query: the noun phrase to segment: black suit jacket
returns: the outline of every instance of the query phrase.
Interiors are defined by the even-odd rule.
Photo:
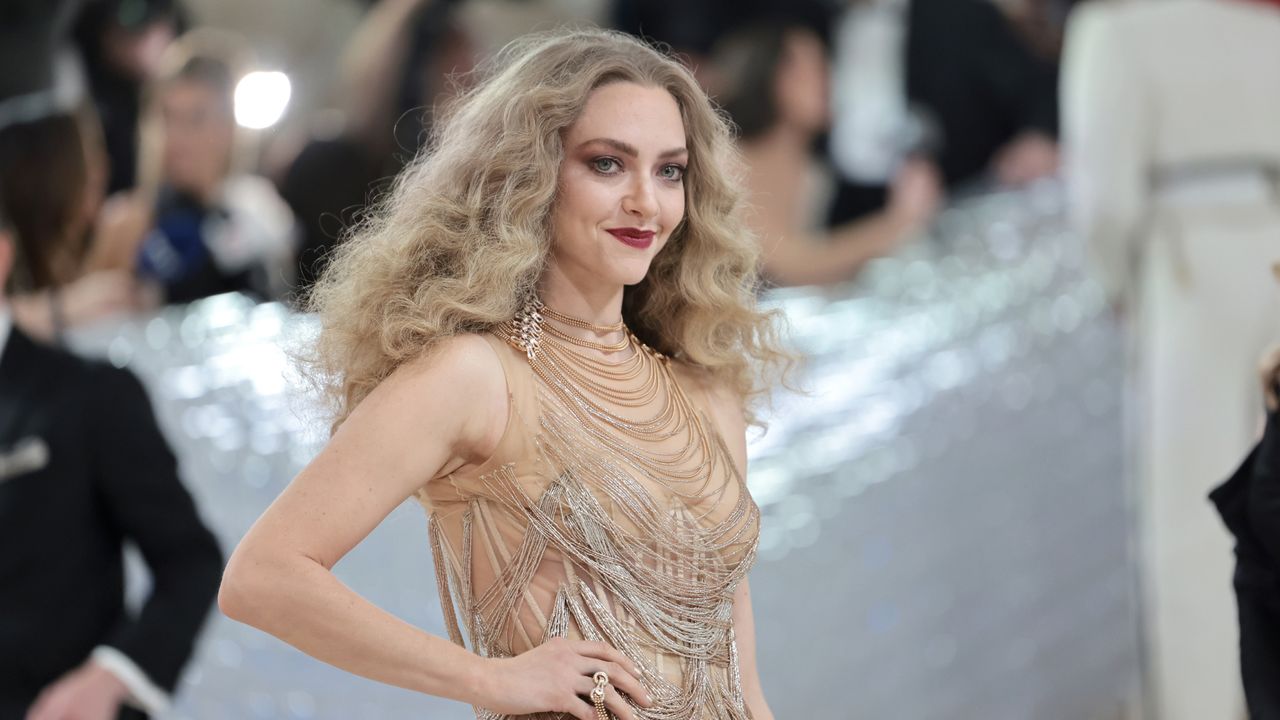
[[[171,692],[215,596],[222,567],[221,551],[177,476],[176,461],[159,430],[145,391],[131,373],[36,344],[14,327],[0,359],[0,483],[0,720],[20,719],[40,690],[86,660],[95,645],[110,645],[129,657],[157,685]],[[136,618],[125,613],[122,546],[127,539],[139,547],[153,578],[153,590]]]
[[[949,186],[975,179],[985,173],[997,150],[1023,131],[1034,130],[1057,136],[1057,75],[1055,67],[1033,55],[998,8],[988,0],[910,0],[905,41],[905,90],[909,102],[927,111],[939,134],[933,156]],[[880,208],[885,200],[885,187],[840,182],[830,218],[834,225]]]
[[[1210,498],[1218,508],[1228,529],[1236,536],[1237,565],[1234,577],[1240,624],[1242,674],[1250,716],[1254,720],[1280,720],[1280,414],[1272,412],[1269,416],[1263,438],[1232,477],[1212,492]]]

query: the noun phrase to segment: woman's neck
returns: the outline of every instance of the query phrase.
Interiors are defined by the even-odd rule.
[[[552,268],[539,283],[538,294],[541,302],[556,313],[595,326],[600,326],[601,332],[560,322],[555,323],[561,330],[581,339],[596,342],[610,342],[618,340],[622,331],[616,330],[603,331],[603,327],[614,326],[620,322],[623,291],[621,285],[615,288],[600,286],[585,287],[572,281],[562,273]]]
[[[573,286],[554,282],[543,282],[539,288],[539,297],[543,303],[560,313],[592,324],[605,326],[616,323],[621,319],[622,288],[598,290],[594,292],[585,292]]]
[[[813,134],[789,123],[781,122],[767,131],[742,143],[742,151],[747,156],[775,164],[781,162],[791,164],[806,165],[809,155]]]
[[[808,186],[808,176],[810,169],[809,145],[811,137],[795,128],[780,124],[769,131],[742,143],[741,150],[748,169],[747,182],[758,217],[763,222],[775,222],[790,228],[801,211]]]

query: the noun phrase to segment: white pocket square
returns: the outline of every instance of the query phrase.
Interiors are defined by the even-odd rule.
[[[39,470],[47,466],[50,458],[48,445],[42,438],[35,436],[30,436],[19,441],[6,451],[0,451],[0,483],[14,477]]]

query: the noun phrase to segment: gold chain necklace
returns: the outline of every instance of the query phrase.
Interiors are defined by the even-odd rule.
[[[604,335],[624,330],[626,325],[622,319],[612,325],[596,325],[589,322],[560,313],[545,305],[539,300],[534,300],[539,304],[544,316],[570,326],[588,330],[600,335]]]
[[[617,353],[627,348],[631,343],[625,331],[621,340],[615,343],[599,343],[579,338],[563,331],[553,325],[547,324],[543,327],[544,331],[562,341],[576,346],[598,350],[607,353]]]
[[[588,434],[656,479],[680,484],[701,480],[705,486],[714,451],[700,415],[675,382],[667,357],[643,344],[621,322],[616,326],[598,326],[551,310],[536,298],[531,298],[513,320],[498,325],[497,334],[526,354],[532,371],[574,416]],[[621,343],[594,343],[571,336],[545,321],[549,318],[580,328],[625,333]],[[582,352],[578,348],[618,352],[631,347],[631,357],[614,364]],[[625,417],[608,406],[628,410],[653,409],[648,417]],[[652,446],[675,439],[676,447],[658,449]]]

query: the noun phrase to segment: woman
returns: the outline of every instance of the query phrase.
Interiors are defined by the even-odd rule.
[[[752,223],[765,245],[764,272],[770,281],[782,286],[835,283],[853,278],[868,261],[888,254],[928,225],[941,199],[941,179],[932,164],[922,158],[905,161],[891,184],[885,208],[822,233],[812,228],[819,209],[812,199],[820,194],[811,152],[816,138],[829,126],[827,50],[818,34],[795,20],[752,24],[725,37],[712,55],[722,88],[717,97],[740,129],[740,146],[748,169],[746,180],[752,202]]]
[[[219,600],[225,613],[283,638],[313,656],[369,678],[473,704],[481,717],[581,718],[771,718],[756,671],[754,630],[746,574],[755,556],[759,514],[744,485],[746,401],[761,390],[753,369],[780,361],[771,318],[752,307],[758,249],[738,214],[742,194],[732,179],[730,133],[685,68],[629,37],[598,30],[529,38],[504,50],[488,78],[463,96],[425,154],[404,172],[382,214],[345,243],[312,294],[323,328],[317,349],[341,413],[331,441],[246,535],[229,564]],[[333,565],[407,496],[415,496],[428,511],[442,606],[453,643],[415,629],[370,605],[332,576]]]
[[[242,170],[251,158],[243,136],[237,133],[233,92],[246,64],[233,37],[198,30],[179,39],[167,52],[163,72],[150,92],[139,163],[139,188],[127,195],[114,198],[104,211],[109,224],[122,224],[120,216],[145,219],[114,245],[94,247],[94,267],[128,270],[161,288],[169,303],[188,302],[219,293],[242,291],[267,299],[282,298],[292,286],[296,235],[292,213],[268,180]]]

